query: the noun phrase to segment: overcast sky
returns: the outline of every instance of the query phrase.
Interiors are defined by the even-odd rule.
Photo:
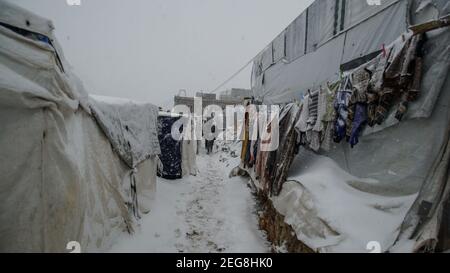
[[[181,89],[187,89],[190,96],[198,91],[210,91],[239,69],[262,49],[307,7],[314,0],[128,0],[81,0],[82,6],[68,6],[65,0],[14,0],[13,2],[53,21],[56,28],[56,35],[63,48],[66,57],[73,66],[76,74],[81,78],[90,93],[135,99],[141,101],[148,101],[164,106],[173,101],[173,96]],[[251,66],[224,88],[237,87],[249,88]]]

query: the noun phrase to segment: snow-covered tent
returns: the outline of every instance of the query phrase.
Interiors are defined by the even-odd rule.
[[[105,250],[117,233],[133,230],[134,219],[150,210],[150,202],[156,186],[157,156],[160,152],[156,129],[157,107],[151,104],[137,104],[132,102],[89,97],[81,82],[72,72],[54,36],[52,23],[8,2],[0,0],[0,119],[2,126],[0,133],[0,224],[0,252],[66,252],[66,245],[71,241],[79,241],[83,252]]]
[[[450,31],[447,27],[429,32],[424,46],[425,54],[420,98],[411,105],[404,119],[400,122],[395,119],[395,110],[391,112],[384,123],[365,130],[359,144],[353,149],[346,143],[337,144],[329,151],[319,155],[303,150],[293,163],[288,178],[279,196],[272,198],[274,206],[285,218],[285,222],[295,230],[298,239],[314,250],[325,252],[351,251],[366,252],[366,246],[370,241],[380,242],[382,251],[414,251],[435,249],[442,223],[450,221],[444,212],[444,205],[448,207],[449,185],[450,78],[448,72],[450,61]],[[300,100],[309,89],[314,90],[339,79],[341,71],[355,68],[377,56],[386,47],[408,30],[409,26],[440,18],[450,13],[450,2],[446,0],[382,0],[380,5],[367,5],[372,1],[350,0],[317,0],[279,35],[254,61],[252,76],[252,88],[255,98],[268,104],[282,104]]]

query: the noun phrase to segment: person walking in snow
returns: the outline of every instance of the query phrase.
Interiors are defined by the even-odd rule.
[[[208,155],[212,153],[216,136],[216,126],[213,119],[214,117],[213,113],[210,118],[206,121],[205,128],[206,131],[205,146]],[[207,127],[212,126],[209,128]]]
[[[212,153],[214,145],[215,140],[215,136],[216,126],[213,124],[211,128],[211,133],[213,136],[209,141],[208,139],[209,144],[208,151],[207,153],[210,154]]]

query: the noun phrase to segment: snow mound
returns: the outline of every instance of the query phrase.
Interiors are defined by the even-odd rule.
[[[291,169],[290,176],[279,196],[273,198],[273,204],[278,211],[285,216],[285,222],[293,227],[297,235],[298,239],[319,252],[368,252],[367,247],[368,243],[374,241],[380,243],[382,252],[388,250],[398,234],[398,230],[408,210],[416,198],[418,194],[397,197],[393,197],[367,193],[352,187],[351,183],[356,181],[370,184],[377,183],[371,179],[363,179],[350,175],[339,167],[332,159],[322,156],[312,156],[307,160],[295,161]],[[309,162],[300,166],[300,162]]]

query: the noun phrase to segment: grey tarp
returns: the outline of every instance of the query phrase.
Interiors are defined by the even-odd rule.
[[[272,44],[273,50],[273,56],[274,62],[277,62],[285,58],[286,54],[286,49],[285,45],[286,39],[286,34],[284,30],[273,42]]]
[[[258,99],[264,99],[266,104],[272,104],[288,102],[300,98],[303,91],[309,88],[315,88],[322,84],[324,80],[335,80],[339,78],[340,59],[334,57],[342,52],[345,40],[343,34],[335,39],[325,44],[317,50],[309,54],[303,56],[290,63],[279,62],[273,65],[270,69],[263,72],[262,76],[257,78],[254,84],[253,89]],[[303,68],[308,67],[308,69]]]
[[[308,22],[306,48],[306,53],[314,52],[318,47],[329,39],[333,36],[335,30],[335,26],[336,6],[336,0],[323,0],[321,1],[315,1],[308,9]]]
[[[5,1],[0,1],[0,17],[3,22],[16,27],[30,31],[39,33],[47,36],[52,38],[54,28],[53,23],[47,19],[34,14],[22,8],[18,7],[11,8],[11,5]]]
[[[306,13],[304,12],[291,23],[286,30],[286,56],[288,61],[291,62],[305,54],[305,43],[299,42],[300,41],[305,41],[306,33]]]
[[[400,34],[404,32],[407,26],[407,7],[404,2],[400,2],[383,11],[376,16],[370,18],[359,25],[349,30],[346,35],[346,39],[343,56],[342,57],[342,63],[346,63],[355,59],[377,51],[381,50],[383,45],[387,45],[396,39]]]
[[[286,37],[286,53],[288,62],[279,61],[272,65],[268,65],[268,59],[272,56],[268,48],[255,58],[253,71],[257,71],[262,61],[262,73],[258,76],[254,73],[252,81],[252,88],[255,97],[268,103],[283,103],[300,98],[303,92],[310,88],[317,88],[329,81],[337,78],[341,65],[356,58],[381,50],[382,46],[392,42],[407,29],[407,0],[392,4],[384,4],[377,8],[373,8],[363,1],[370,12],[370,19],[339,34],[330,40],[333,28],[327,20],[335,19],[332,9],[337,6],[324,0],[322,4],[315,4],[323,1],[317,1],[310,7],[311,13],[306,19],[306,10],[287,28]],[[318,47],[304,56],[305,46],[312,41],[311,48],[314,44]],[[308,34],[303,30],[308,26]],[[378,12],[375,16],[374,12]],[[301,69],[305,67],[309,69]]]
[[[387,7],[396,2],[403,1],[401,0],[380,0],[381,5],[368,5],[366,0],[363,1],[359,0],[345,0],[344,30],[356,25],[360,23],[370,17],[376,14]],[[371,2],[376,2],[375,0]]]
[[[368,0],[345,0],[345,8],[344,25],[344,29],[347,29],[378,13],[380,11],[384,9],[394,3],[400,0],[380,0],[381,5],[368,5]],[[375,0],[371,2],[376,2]]]
[[[261,61],[262,68],[263,70],[267,70],[274,62],[273,61],[273,49],[271,45],[270,45],[262,52]]]
[[[422,86],[419,100],[411,104],[404,120],[400,123],[394,119],[395,108],[381,126],[366,129],[358,145],[353,149],[346,143],[336,144],[326,155],[333,163],[316,156],[298,156],[291,171],[291,179],[299,183],[297,191],[295,184],[289,183],[278,198],[274,198],[274,204],[294,228],[299,239],[307,243],[311,248],[322,251],[365,251],[366,244],[372,240],[381,240],[383,250],[413,252],[424,246],[432,248],[436,243],[444,201],[448,195],[448,129],[450,122],[449,104],[450,100],[450,82],[448,74],[450,53],[450,32],[449,27],[427,33]],[[300,99],[304,92],[337,77],[341,64],[381,49],[382,43],[387,45],[405,31],[407,21],[416,24],[450,13],[450,5],[435,1],[416,12],[422,1],[381,1],[392,5],[381,7],[372,7],[361,12],[361,20],[355,12],[360,8],[352,8],[352,20],[347,19],[346,27],[351,27],[314,51],[290,63],[277,62],[263,73],[264,81],[253,80],[253,90],[256,97],[268,103],[284,103]],[[369,205],[375,207],[374,215],[379,215],[378,220],[390,219],[389,225],[377,225],[369,221],[365,224],[357,222],[363,215],[353,214],[355,209],[332,190],[324,200],[324,190],[313,177],[324,171],[335,171],[330,178],[335,174],[345,172],[343,183],[338,189],[345,188],[346,197],[362,195],[367,200],[372,200]],[[375,238],[358,237],[363,229],[379,236]],[[421,219],[419,214],[423,212],[424,201],[431,203],[431,207]],[[317,174],[307,169],[315,161]],[[346,1],[361,6],[367,1]],[[337,214],[337,209],[342,209],[342,214]],[[334,213],[322,214],[328,211]]]

